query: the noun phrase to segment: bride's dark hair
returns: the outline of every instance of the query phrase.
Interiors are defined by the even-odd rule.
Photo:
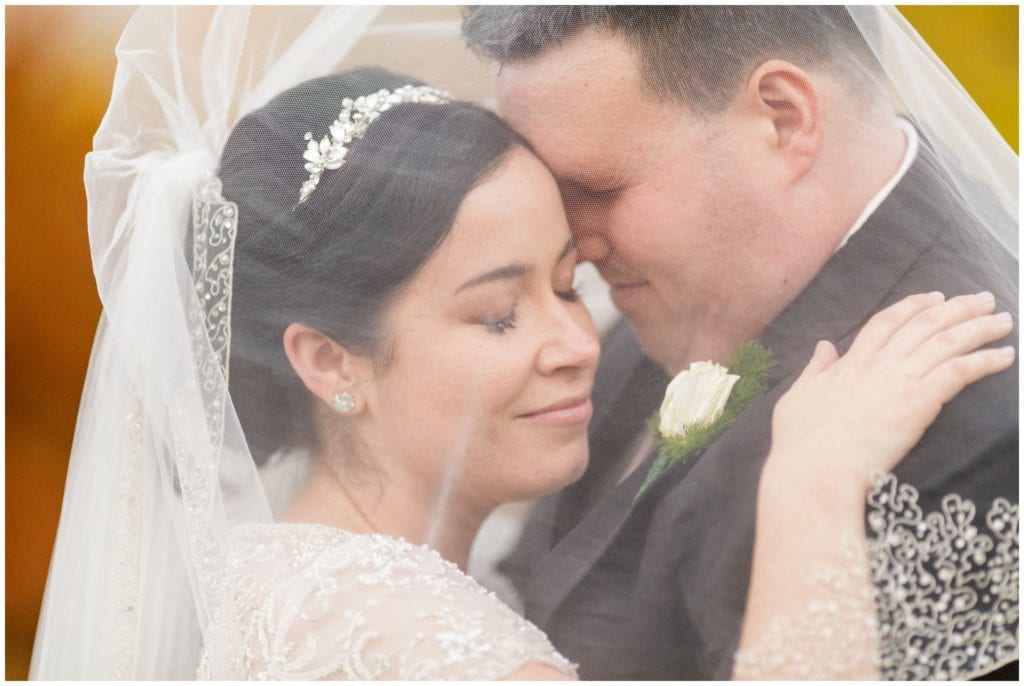
[[[254,459],[261,463],[278,450],[318,446],[311,395],[291,368],[283,349],[283,332],[294,321],[319,330],[353,352],[386,362],[389,335],[382,323],[393,297],[419,270],[447,236],[463,198],[504,160],[513,147],[527,144],[492,113],[466,102],[397,105],[376,119],[362,138],[353,142],[342,167],[324,172],[317,188],[305,202],[298,204],[299,190],[310,174],[305,169],[306,131],[319,141],[340,112],[342,100],[422,82],[372,67],[313,79],[276,96],[265,106],[245,116],[232,131],[218,167],[225,198],[238,204],[239,222],[234,261],[230,393]]]

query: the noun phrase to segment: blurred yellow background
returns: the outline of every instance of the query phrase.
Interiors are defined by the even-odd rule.
[[[6,7],[6,481],[6,678],[26,679],[36,623],[57,522],[78,404],[100,306],[95,292],[88,249],[82,176],[83,158],[106,107],[115,65],[113,49],[132,7]],[[914,6],[901,9],[994,122],[1011,146],[1018,150],[1018,8],[1014,6]]]

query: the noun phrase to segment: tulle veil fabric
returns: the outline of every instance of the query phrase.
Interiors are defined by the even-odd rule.
[[[389,9],[370,7],[151,7],[137,11],[117,47],[118,64],[110,104],[85,163],[90,245],[103,314],[98,327],[76,429],[57,542],[52,559],[31,668],[33,679],[193,679],[204,640],[215,634],[226,653],[207,655],[213,679],[238,676],[232,595],[224,586],[234,527],[248,523],[270,523],[298,477],[303,458],[279,459],[257,468],[228,390],[231,308],[231,246],[234,214],[213,173],[232,126],[241,116],[302,81],[367,62],[414,75],[461,98],[493,103],[490,69],[461,45],[456,8],[444,21],[409,21]],[[978,218],[1006,250],[1017,257],[1017,158],[943,65],[895,9],[854,6],[848,10],[880,64],[899,108],[935,145],[938,163],[955,180],[959,205]],[[330,122],[338,112],[322,112],[323,121]],[[990,218],[1012,216],[1012,224]]]
[[[58,539],[52,560],[31,669],[34,679],[194,678],[204,633],[232,631],[219,585],[233,524],[273,521],[270,498],[295,481],[279,469],[266,492],[229,399],[225,377],[230,325],[230,269],[216,259],[200,274],[194,273],[193,213],[230,213],[230,202],[216,200],[219,187],[213,175],[231,127],[241,116],[302,81],[366,62],[391,65],[396,71],[418,66],[417,74],[446,81],[451,91],[478,99],[488,71],[467,56],[459,63],[458,11],[452,7],[449,20],[404,22],[378,7],[231,7],[144,7],[132,17],[117,47],[118,64],[110,104],[86,161],[89,236],[97,285],[104,309],[92,353],[73,448]],[[210,656],[212,664],[232,664],[225,656]],[[338,116],[324,111],[324,122]],[[230,251],[215,254],[230,260]]]

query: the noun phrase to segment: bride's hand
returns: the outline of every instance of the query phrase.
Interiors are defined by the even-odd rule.
[[[992,315],[996,303],[990,293],[956,297],[945,302],[941,293],[913,295],[876,314],[860,331],[848,352],[840,358],[831,342],[820,341],[804,372],[775,406],[772,428],[772,446],[767,468],[815,476],[814,483],[853,483],[867,489],[871,473],[889,471],[907,454],[938,415],[943,405],[969,384],[1012,366],[1014,348],[978,349],[1009,334],[1013,326],[1009,313]]]

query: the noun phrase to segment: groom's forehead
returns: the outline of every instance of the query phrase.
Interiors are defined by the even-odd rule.
[[[600,187],[615,180],[620,168],[629,164],[631,159],[635,162],[639,152],[626,138],[629,134],[621,128],[616,132],[592,122],[579,120],[573,121],[563,118],[555,125],[533,136],[526,135],[559,182],[569,182],[591,187]]]
[[[497,86],[504,110],[518,100],[529,102],[532,108],[542,107],[549,111],[580,110],[573,105],[595,103],[607,109],[636,96],[642,89],[642,77],[633,51],[623,39],[613,32],[588,29],[571,36],[565,41],[529,59],[505,65],[497,73]]]
[[[637,72],[608,69],[600,73],[568,70],[561,64],[549,69],[541,60],[535,60],[528,64],[512,66],[502,70],[497,82],[500,114],[536,148],[557,176],[577,178],[621,155],[624,147],[635,146],[635,121],[643,119],[654,105],[639,87]]]

